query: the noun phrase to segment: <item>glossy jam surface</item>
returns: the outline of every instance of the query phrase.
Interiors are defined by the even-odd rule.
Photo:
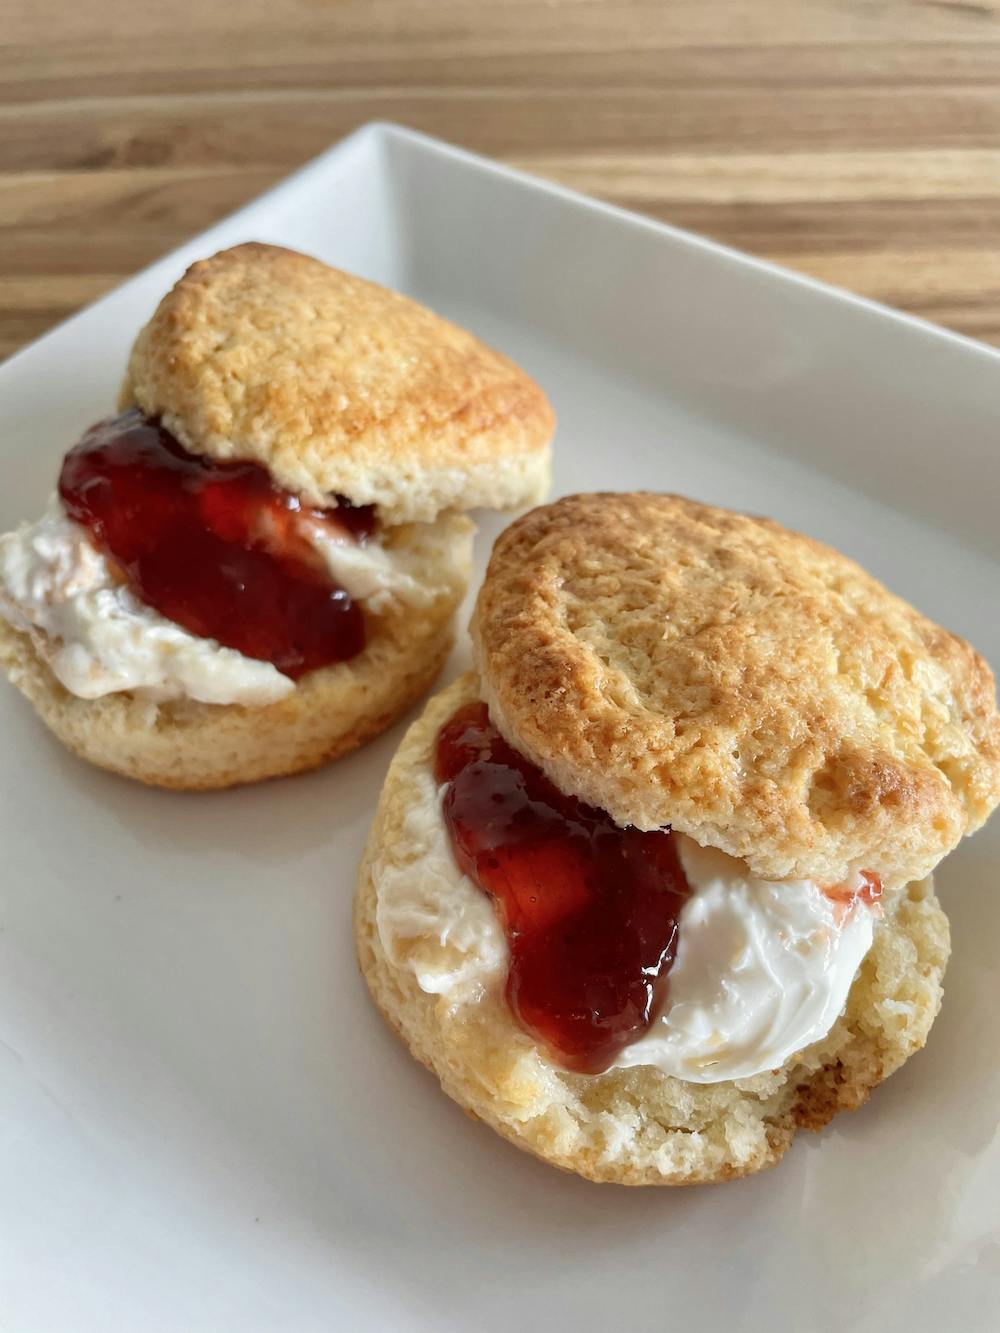
[[[135,410],[94,425],[65,457],[58,488],[69,517],[84,526],[139,599],[195,635],[213,639],[250,657],[268,661],[292,679],[323,666],[353,657],[365,646],[363,612],[335,583],[308,537],[310,526],[318,524],[354,541],[364,541],[374,529],[372,508],[314,509],[273,484],[264,468],[252,463],[219,464],[187,452],[163,427]]]
[[[463,707],[440,731],[435,766],[437,781],[448,784],[442,809],[459,868],[493,898],[511,946],[506,996],[520,1024],[549,1048],[561,1065],[584,1072],[599,1072],[611,1064],[620,1050],[645,1032],[662,1007],[677,937],[677,920],[689,891],[671,833],[618,828],[606,814],[559,792],[544,775],[504,741],[491,723],[484,703]]]

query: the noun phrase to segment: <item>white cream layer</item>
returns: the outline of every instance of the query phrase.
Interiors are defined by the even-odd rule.
[[[444,592],[463,585],[467,576],[474,525],[464,514],[444,513],[432,523],[406,525],[405,540],[383,544],[379,534],[363,544],[336,535],[329,529],[316,524],[311,534],[313,544],[322,555],[334,580],[374,615],[383,615],[395,602],[414,609],[426,608]]]
[[[669,975],[668,1005],[642,1039],[623,1049],[616,1063],[620,1067],[651,1064],[689,1082],[706,1083],[745,1078],[779,1067],[799,1051],[824,1037],[843,1011],[851,985],[873,939],[874,913],[860,898],[849,908],[836,903],[810,880],[774,883],[753,877],[744,862],[676,834],[681,862],[692,892],[680,915],[677,953]],[[853,888],[863,888],[860,876]]]
[[[677,834],[679,854],[692,891],[680,917],[678,951],[670,975],[667,1007],[645,1036],[623,1050],[615,1067],[646,1065],[695,1084],[741,1079],[784,1065],[792,1055],[824,1037],[843,1010],[851,984],[872,941],[875,914],[860,899],[846,912],[810,881],[775,884],[754,878],[744,863]],[[505,936],[487,895],[460,873],[452,855],[432,774],[423,772],[407,814],[402,839],[410,857],[406,864],[376,864],[377,929],[390,962],[411,969],[422,989],[458,1006],[478,1000],[487,990],[503,987],[509,958]]]
[[[73,694],[90,699],[123,690],[157,702],[186,697],[206,703],[257,706],[273,703],[294,691],[295,683],[269,663],[250,658],[211,639],[196,637],[139,601],[113,575],[108,562],[94,546],[86,530],[68,518],[55,494],[42,517],[0,537],[0,614],[19,630],[29,632],[57,678]],[[441,592],[443,585],[461,577],[468,560],[471,526],[465,516],[445,515],[437,522],[412,531],[408,543],[398,552],[384,548],[377,539],[363,545],[317,532],[315,542],[330,567],[333,578],[377,616],[395,601],[421,607]]]

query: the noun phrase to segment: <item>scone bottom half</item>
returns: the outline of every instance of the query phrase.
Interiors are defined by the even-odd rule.
[[[527,514],[499,538],[472,624],[479,668],[436,697],[405,738],[388,775],[359,876],[355,925],[361,967],[380,1011],[453,1099],[520,1147],[589,1179],[630,1184],[684,1184],[727,1180],[777,1163],[799,1128],[820,1129],[840,1110],[853,1109],[925,1042],[940,1002],[950,934],[929,875],[955,836],[978,826],[996,803],[996,711],[988,669],[967,645],[936,628],[838,554],[770,524],[668,496],[581,496]],[[887,829],[874,807],[887,790],[858,791],[839,825],[828,803],[826,836],[798,846],[762,817],[759,802],[730,818],[727,838],[705,836],[709,815],[718,818],[719,778],[703,790],[671,788],[660,764],[636,775],[634,730],[648,741],[682,719],[692,746],[741,748],[746,727],[749,768],[767,769],[783,814],[791,808],[788,736],[795,707],[813,724],[809,695],[793,673],[777,671],[778,652],[796,641],[806,619],[813,625],[813,676],[821,674],[827,634],[839,650],[840,705],[823,740],[838,754],[875,736],[901,772],[951,748],[954,810],[915,843],[906,808],[894,812],[903,846],[886,859]],[[951,734],[926,701],[922,748],[908,723],[922,703],[887,666],[892,650],[937,699],[947,690]],[[723,691],[741,673],[767,694],[775,731],[769,738],[753,694],[737,708]],[[697,651],[720,633],[735,661],[708,683]],[[865,671],[880,672],[886,701],[874,722],[850,695],[871,691]],[[600,782],[620,800],[613,814],[593,796]],[[669,795],[672,816],[655,821],[648,812]],[[828,703],[828,681],[812,680],[813,701]],[[759,855],[736,855],[754,831]],[[755,780],[733,766],[730,785]],[[753,610],[757,633],[740,621]],[[525,727],[533,707],[543,721]]]
[[[547,484],[553,417],[542,392],[514,364],[416,303],[291,251],[251,243],[194,265],[165,298],[133,347],[119,414],[91,427],[63,461],[58,487],[43,518],[0,538],[0,663],[59,739],[85,759],[144,782],[189,790],[222,787],[301,771],[339,756],[385,728],[431,685],[451,648],[453,616],[468,584],[473,526],[463,509],[490,501],[486,457],[501,483],[492,499],[503,507],[537,501]]]

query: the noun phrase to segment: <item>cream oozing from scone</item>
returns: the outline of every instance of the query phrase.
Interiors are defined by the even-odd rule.
[[[441,795],[429,767],[419,769],[392,864],[381,862],[375,867],[377,929],[390,962],[410,969],[424,992],[443,996],[451,1006],[477,1000],[506,973],[509,947],[489,898],[457,869],[441,816]],[[406,862],[398,858],[399,847],[406,847]]]
[[[0,615],[17,629],[28,633],[60,683],[73,694],[88,700],[124,690],[157,703],[182,698],[222,705],[264,706],[293,693],[296,683],[269,662],[253,659],[212,639],[195,636],[140,601],[115,574],[84,528],[70,519],[54,494],[41,518],[0,537]],[[411,526],[397,549],[376,538],[363,545],[315,531],[314,544],[329,566],[332,578],[377,616],[397,605],[421,608],[465,577],[471,544],[472,524],[463,515],[445,514],[433,524]]]
[[[464,581],[474,528],[470,520],[462,514],[448,512],[438,516],[434,522],[407,524],[405,530],[406,542],[391,541],[392,529],[362,543],[354,541],[344,534],[316,524],[311,533],[312,544],[322,555],[334,580],[374,615],[384,614],[397,604],[417,609],[426,607],[444,592]]]
[[[678,852],[692,892],[679,918],[678,952],[670,974],[666,1008],[642,1037],[622,1050],[613,1067],[650,1066],[691,1083],[712,1083],[743,1078],[784,1065],[792,1056],[826,1035],[842,1012],[853,980],[872,943],[875,913],[859,898],[849,908],[837,903],[810,880],[774,884],[753,877],[744,863],[677,833]],[[409,805],[404,830],[408,859],[374,866],[378,933],[390,963],[411,970],[424,992],[440,995],[450,1008],[472,1003],[503,987],[510,957],[504,931],[489,899],[455,864],[441,812],[441,792],[426,768]]]
[[[844,1009],[852,982],[873,940],[874,913],[860,897],[848,907],[832,899],[811,880],[776,883],[752,877],[745,863],[677,833],[678,853],[692,892],[680,915],[677,953],[669,975],[667,1006],[643,1037],[620,1052],[616,1066],[653,1065],[688,1082],[701,1083],[747,1078],[765,1070],[780,1068],[792,1055],[824,1037]],[[865,884],[859,874],[853,888],[860,891]]]
[[[156,702],[185,697],[209,703],[257,706],[272,703],[292,692],[295,683],[268,662],[251,659],[210,639],[196,637],[138,600],[113,573],[110,565],[83,527],[68,518],[57,496],[52,497],[42,517],[0,537],[0,613],[17,629],[28,632],[59,682],[70,692],[87,700],[126,690]]]

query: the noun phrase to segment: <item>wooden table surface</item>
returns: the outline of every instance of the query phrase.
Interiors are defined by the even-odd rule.
[[[0,356],[8,354],[110,286],[258,193],[361,123],[374,117],[396,120],[924,315],[1000,345],[1000,0],[371,0],[0,0]]]

